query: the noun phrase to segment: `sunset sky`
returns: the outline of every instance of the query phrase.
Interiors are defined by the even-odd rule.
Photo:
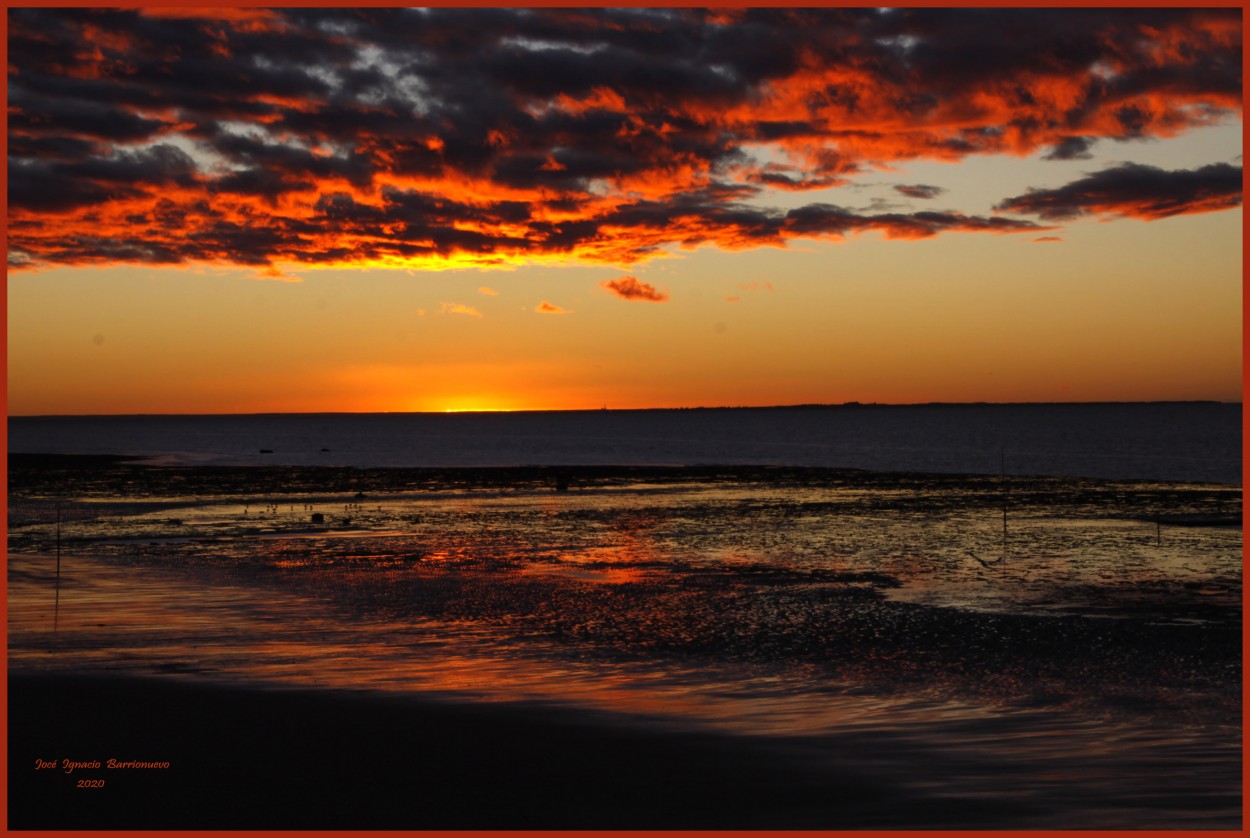
[[[1242,69],[1240,9],[753,9],[175,9],[8,9],[8,401],[10,414],[559,409],[866,402],[1242,399]]]

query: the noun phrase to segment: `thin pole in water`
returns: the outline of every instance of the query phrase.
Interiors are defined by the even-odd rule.
[[[1003,522],[1003,554],[1006,555],[1007,549],[1008,530],[1007,519],[1008,514],[1007,493],[1007,489],[1005,467],[1005,446],[1000,448],[1000,469],[1002,481]]]
[[[61,508],[58,504],[57,510],[56,525],[56,564],[55,587],[54,614],[54,636],[53,640],[55,645],[59,628],[59,592],[61,581],[61,531],[62,513]]]

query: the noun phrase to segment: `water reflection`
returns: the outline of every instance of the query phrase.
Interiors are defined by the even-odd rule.
[[[1000,496],[986,489],[962,489],[947,478],[940,490],[919,483],[899,490],[722,484],[634,485],[571,492],[403,493],[360,499],[352,495],[199,502],[166,500],[159,509],[121,505],[73,523],[58,607],[51,553],[38,521],[18,528],[9,558],[10,661],[17,668],[95,668],[339,688],[435,692],[478,700],[563,702],[752,734],[836,738],[865,765],[925,757],[951,769],[926,778],[907,765],[908,782],[974,795],[979,781],[1014,775],[985,794],[1048,797],[1074,785],[1114,802],[1099,815],[1115,826],[1111,811],[1178,784],[1228,814],[1230,788],[1239,788],[1241,529],[1215,526],[1163,527],[1138,515],[1151,487],[1107,489],[1073,501],[1057,516],[1053,496],[1019,493],[1009,517],[1009,550],[993,567],[976,560],[1001,549]],[[1169,502],[1201,514],[1204,495]]]
[[[1125,807],[1138,806],[1152,818],[1172,816],[1158,795],[1168,790],[1190,824],[1209,816],[1218,824],[1237,808],[1240,733],[1234,725],[1142,725],[1139,719],[1092,716],[1058,708],[958,699],[928,681],[888,685],[845,672],[840,679],[818,664],[774,665],[674,659],[580,659],[567,645],[547,638],[521,635],[479,620],[388,618],[380,612],[346,623],[334,605],[316,596],[230,584],[215,573],[172,573],[156,568],[120,568],[77,556],[65,603],[63,644],[54,657],[41,644],[48,614],[38,611],[49,590],[40,557],[12,557],[11,662],[18,667],[65,667],[157,672],[166,675],[339,688],[434,692],[469,700],[512,701],[524,699],[591,706],[680,726],[709,725],[736,732],[797,737],[794,747],[822,750],[829,759],[893,778],[925,794],[998,799],[1018,808],[1033,800],[1042,811],[1054,810],[1057,801],[1086,807],[1082,826],[1123,827]]]

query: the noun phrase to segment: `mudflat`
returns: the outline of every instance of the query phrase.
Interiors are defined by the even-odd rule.
[[[931,828],[1235,828],[1241,819],[1241,491],[1224,485],[902,474],[763,467],[518,469],[160,468],[113,459],[11,458],[9,556],[10,802],[14,828],[776,829]]]

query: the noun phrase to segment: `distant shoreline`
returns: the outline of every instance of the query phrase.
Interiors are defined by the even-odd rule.
[[[740,405],[622,408],[573,408],[494,410],[420,411],[351,411],[176,413],[40,414],[8,414],[10,420],[32,419],[186,417],[373,416],[421,416],[515,414],[592,414],[605,412],[622,413],[730,411],[902,409],[923,408],[996,408],[1154,406],[1242,406],[1243,402],[1195,399],[1191,400],[1003,402],[941,402],[887,403],[853,401],[840,403],[808,403],[781,405]]]

